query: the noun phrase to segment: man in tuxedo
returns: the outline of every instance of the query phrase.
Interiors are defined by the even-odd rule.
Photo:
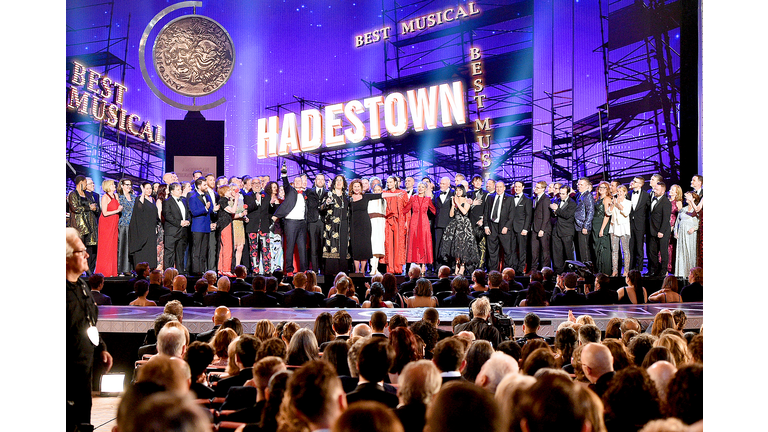
[[[209,239],[211,235],[211,230],[215,228],[215,224],[211,220],[215,206],[208,193],[208,185],[204,178],[200,176],[195,182],[195,189],[191,194],[188,204],[191,217],[192,247],[192,274],[201,275],[208,267],[207,261],[209,249]]]
[[[294,181],[295,187],[288,182],[287,167],[284,163],[281,169],[282,180],[285,194],[285,199],[276,210],[271,220],[283,219],[284,224],[285,252],[285,267],[286,276],[292,276],[294,272],[293,259],[294,247],[298,245],[299,263],[299,272],[305,271],[307,267],[307,211],[306,196],[296,190],[301,187],[301,177],[297,177]]]
[[[354,300],[346,296],[351,281],[345,277],[341,277],[335,285],[337,290],[336,294],[332,297],[324,300],[324,306],[328,308],[356,308],[360,307]]]
[[[559,189],[559,194],[560,198],[559,202],[550,204],[550,208],[556,218],[556,224],[553,230],[552,241],[552,255],[555,273],[562,274],[565,269],[565,261],[574,259],[574,251],[573,236],[575,232],[575,222],[574,217],[577,205],[571,200],[569,195],[571,191],[570,186],[564,185]]]
[[[549,198],[545,193],[547,187],[547,183],[543,181],[538,181],[534,187],[531,238],[531,270],[538,270],[551,264],[550,251],[550,244],[552,232],[551,213],[549,206],[551,202]]]
[[[405,189],[404,189],[408,195],[408,199],[410,200],[410,199],[414,194],[418,194],[415,188],[415,180],[414,178],[409,176],[410,177],[406,177],[405,182]]]
[[[486,210],[486,202],[488,198],[489,192],[482,189],[483,179],[479,174],[472,177],[472,184],[473,190],[467,194],[473,201],[469,213],[469,217],[475,239],[478,246],[478,251],[480,259],[477,268],[484,268],[487,260],[487,246],[483,228],[483,220]]]
[[[218,202],[220,198],[217,193],[217,188],[227,183],[226,177],[222,176],[215,178],[213,174],[209,173],[205,178],[208,188],[206,192],[211,200],[213,207],[211,217],[211,225],[206,262],[207,264],[206,270],[217,270],[218,257],[220,246],[220,237],[221,233],[216,229],[216,224],[219,208]]]
[[[454,192],[450,187],[450,179],[447,177],[442,177],[439,182],[440,190],[436,192],[433,198],[433,202],[437,211],[434,221],[434,239],[433,244],[434,262],[436,266],[444,264],[439,252],[442,240],[443,232],[450,221],[450,210],[452,205],[452,200]]]
[[[669,259],[668,247],[671,235],[671,226],[669,222],[671,215],[671,203],[666,194],[666,184],[662,181],[658,181],[654,188],[654,196],[650,205],[649,217],[648,248],[648,272],[645,276],[657,277],[666,276]],[[659,255],[662,257],[659,261]]]
[[[637,175],[630,183],[631,195],[630,193],[631,209],[629,217],[631,233],[630,242],[631,263],[630,264],[631,269],[642,271],[644,258],[644,245],[645,241],[646,224],[650,202],[650,196],[642,191],[645,181],[643,177]]]
[[[322,253],[322,244],[323,222],[320,215],[320,204],[327,198],[329,191],[325,189],[325,176],[319,173],[315,178],[314,183],[314,187],[306,190],[307,224],[307,229],[309,236],[310,260],[311,267],[317,274],[321,274],[320,267],[320,260]]]
[[[384,389],[383,384],[384,379],[387,378],[387,373],[394,360],[395,352],[389,345],[388,341],[380,338],[376,338],[370,340],[364,344],[360,350],[357,362],[357,366],[359,374],[359,383],[355,390],[347,394],[347,401],[350,405],[355,402],[367,400],[379,402],[392,409],[396,408],[399,402],[398,397],[394,394],[388,392]]]
[[[251,270],[252,274],[258,274],[263,273],[268,274],[272,271],[271,264],[271,256],[270,249],[269,228],[271,221],[269,213],[270,203],[262,193],[262,187],[261,182],[257,179],[251,180],[251,191],[243,196],[243,201],[247,211],[247,221],[245,225],[245,230],[248,241]]]
[[[182,190],[181,186],[178,182],[174,182],[169,185],[170,197],[166,199],[162,208],[164,235],[164,268],[174,267],[181,270],[185,269],[184,262],[184,258],[187,245],[187,237],[191,220],[191,215],[187,201],[182,195]]]
[[[694,175],[692,178],[691,182],[691,186],[693,189],[693,191],[697,193],[702,200],[703,198],[703,176],[699,175]]]
[[[512,209],[512,237],[511,266],[517,273],[524,274],[525,271],[528,233],[531,225],[532,215],[532,208],[531,199],[523,193],[523,183],[519,181],[514,183],[514,195],[512,199],[514,203]]]
[[[505,185],[503,181],[497,181],[495,184],[495,194],[488,198],[486,209],[486,213],[483,219],[484,228],[488,250],[488,266],[489,270],[498,270],[499,264],[499,255],[500,249],[503,250],[505,257],[505,266],[511,267],[512,257],[512,231],[513,227],[512,210],[514,203],[510,195],[505,194]]]
[[[163,306],[173,300],[177,300],[185,307],[196,306],[194,301],[190,295],[186,293],[187,280],[185,276],[181,275],[177,275],[173,280],[173,291],[160,297],[157,303],[159,306]]]
[[[461,374],[466,365],[464,345],[456,338],[452,337],[441,340],[437,343],[433,351],[433,362],[439,370],[443,385],[451,381],[460,380],[464,380]]]
[[[283,303],[285,307],[298,307],[311,308],[320,307],[323,303],[324,297],[321,293],[309,292],[305,290],[306,282],[306,276],[303,272],[299,272],[294,275],[293,279],[294,289],[291,290],[285,293]]]
[[[245,281],[245,277],[247,276],[247,268],[243,265],[237,265],[234,270],[234,272],[236,279],[231,283],[231,287],[230,291],[233,293],[244,292],[250,292],[252,288],[250,284]]]
[[[234,296],[230,293],[231,283],[227,276],[221,276],[217,282],[217,290],[204,296],[203,299],[203,306],[220,306],[235,307],[240,306],[240,302],[238,298]]]
[[[575,236],[578,247],[576,251],[577,253],[577,259],[583,262],[591,261],[589,242],[591,235],[592,223],[594,215],[594,200],[591,193],[592,187],[591,181],[587,177],[582,177],[577,182],[577,188],[579,193],[576,200],[576,211],[574,216],[575,222]]]
[[[252,285],[252,293],[248,295],[241,297],[240,302],[241,306],[248,307],[278,307],[278,300],[274,297],[266,294],[266,279],[262,276],[258,275],[253,278]]]

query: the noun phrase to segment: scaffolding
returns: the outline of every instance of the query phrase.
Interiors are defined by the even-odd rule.
[[[448,81],[463,80],[466,92],[464,96],[469,115],[466,125],[439,128],[420,132],[410,132],[398,137],[389,136],[383,129],[381,139],[367,139],[340,149],[324,147],[309,153],[291,154],[284,157],[296,162],[304,172],[325,173],[342,173],[351,177],[362,177],[396,175],[402,178],[409,176],[430,176],[434,181],[446,175],[452,178],[458,172],[470,177],[485,171],[493,172],[496,178],[531,181],[532,152],[533,0],[525,0],[514,2],[499,0],[476,3],[482,12],[474,17],[410,32],[405,36],[400,33],[400,23],[442,10],[444,3],[433,0],[396,1],[382,0],[383,27],[392,27],[392,36],[383,43],[383,81],[364,83],[370,95],[404,91]],[[481,47],[485,90],[484,107],[480,110],[472,97],[469,47]],[[481,167],[475,133],[475,121],[489,118],[493,137],[490,148],[493,165],[485,170]],[[297,100],[267,108],[277,112],[288,105],[298,103],[303,108],[307,101]],[[317,103],[314,108],[324,108],[323,104]]]
[[[165,164],[165,147],[144,141],[130,134],[75,112],[67,111],[66,124],[66,151],[69,179],[79,174],[93,177],[97,182],[99,178],[119,180],[124,177],[130,179],[135,183],[145,180],[160,181]],[[67,5],[67,61],[68,74],[74,60],[92,69],[101,69],[101,74],[125,83],[126,69],[134,69],[126,62],[128,47],[128,38],[130,27],[130,14],[128,18],[124,36],[114,36],[114,1],[96,1],[79,5]],[[109,15],[103,24],[79,28],[77,24],[69,24],[85,10],[92,16]],[[73,182],[68,180],[67,190],[74,188]]]

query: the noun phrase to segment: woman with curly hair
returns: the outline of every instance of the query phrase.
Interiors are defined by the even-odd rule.
[[[346,192],[347,188],[347,182],[344,176],[338,175],[333,179],[331,192],[326,200],[320,204],[320,211],[324,216],[323,241],[323,257],[325,261],[325,273],[330,275],[348,271],[348,261],[351,257],[349,250],[350,224],[351,209],[349,196]]]

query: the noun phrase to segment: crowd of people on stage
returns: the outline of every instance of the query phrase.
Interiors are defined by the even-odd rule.
[[[176,268],[184,274],[200,275],[209,269],[232,278],[235,266],[245,264],[250,274],[269,275],[280,269],[288,276],[311,268],[316,274],[335,275],[340,272],[375,275],[382,270],[399,276],[415,263],[425,274],[447,264],[454,274],[469,277],[475,269],[500,270],[507,266],[520,275],[551,266],[557,275],[566,271],[566,261],[592,262],[592,272],[628,277],[630,270],[642,271],[647,258],[646,277],[687,276],[692,267],[702,267],[703,213],[703,176],[693,176],[688,192],[676,184],[668,186],[659,174],[651,176],[648,189],[642,176],[634,177],[627,187],[617,181],[593,183],[587,178],[579,178],[574,192],[568,184],[535,182],[531,196],[524,194],[524,183],[455,175],[453,179],[442,177],[436,185],[429,177],[401,179],[395,176],[356,179],[318,174],[310,185],[305,174],[289,179],[284,165],[279,182],[267,176],[217,177],[196,171],[192,182],[180,182],[175,173],[166,173],[161,183],[104,180],[102,197],[95,194],[93,180],[82,175],[75,178],[76,189],[68,194],[70,225],[78,229],[89,254],[89,271],[107,276],[129,275],[138,262],[147,262],[152,269]],[[140,186],[140,194],[134,194],[134,186]]]

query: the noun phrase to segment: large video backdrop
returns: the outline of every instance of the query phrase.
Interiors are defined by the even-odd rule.
[[[201,113],[208,120],[225,121],[224,170],[216,175],[269,174],[275,178],[284,159],[291,173],[345,173],[351,176],[387,175],[450,176],[457,172],[525,181],[527,190],[532,180],[571,180],[583,176],[625,179],[657,172],[674,181],[680,177],[679,125],[681,65],[681,0],[673,2],[574,0],[521,1],[411,0],[219,0],[203,2],[194,12],[217,21],[230,34],[236,54],[233,73],[221,90],[193,101],[199,106],[226,97],[226,103]],[[164,133],[166,120],[182,120],[188,112],[168,105],[153,94],[141,76],[139,52],[141,35],[154,16],[177,1],[67,0],[67,103],[72,107],[72,86],[80,99],[89,90],[85,71],[82,85],[73,82],[73,62],[121,84],[122,110],[114,112],[117,123],[122,112],[137,124],[133,131],[109,126],[109,108],[101,121],[68,107],[67,154],[70,167],[99,179],[126,176],[158,180],[165,170]],[[336,120],[337,129],[317,128],[323,135],[318,149],[298,151],[298,137],[290,137],[291,116],[295,116],[300,134],[304,111],[322,114],[322,124]],[[149,77],[168,98],[190,105],[193,99],[174,94],[163,86],[151,61],[151,42],[166,22],[193,12],[189,7],[167,14],[151,32],[145,60]],[[272,116],[279,117],[279,124],[269,123]],[[315,147],[308,138],[301,146]]]

